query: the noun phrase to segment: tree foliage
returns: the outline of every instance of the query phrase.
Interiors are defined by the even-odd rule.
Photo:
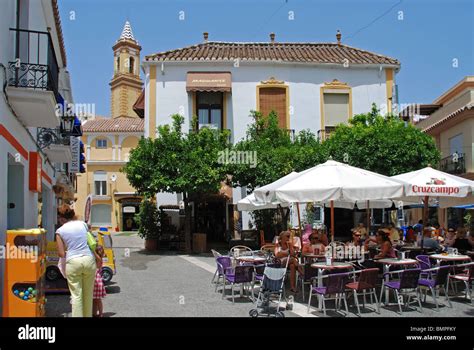
[[[148,196],[153,196],[157,193],[163,192],[174,193],[182,193],[184,198],[186,219],[185,224],[185,232],[186,250],[190,251],[191,223],[190,208],[188,204],[191,197],[203,193],[216,193],[220,189],[222,181],[227,179],[227,170],[225,164],[219,163],[219,153],[229,146],[229,136],[227,131],[217,131],[206,128],[196,130],[196,118],[193,119],[193,132],[183,133],[182,128],[185,119],[179,115],[172,115],[172,125],[162,125],[158,127],[158,133],[155,139],[145,138],[141,139],[137,147],[131,151],[129,160],[122,170],[126,175],[131,185],[141,194]]]
[[[347,125],[343,124],[338,125],[336,129],[322,145],[325,153],[333,159],[345,163],[389,176],[419,169],[430,165],[435,167],[440,159],[440,154],[432,137],[411,125],[407,125],[397,117],[392,115],[382,116],[374,103],[369,113],[354,116]]]
[[[273,111],[267,116],[263,116],[260,112],[252,111],[251,114],[253,121],[248,127],[246,138],[238,142],[233,149],[237,151],[256,152],[257,160],[256,167],[252,168],[247,164],[233,164],[229,166],[229,171],[232,175],[232,183],[234,187],[241,186],[246,186],[249,193],[257,187],[273,182],[293,171],[300,171],[324,161],[320,145],[314,134],[307,130],[302,131],[296,135],[293,141],[291,135],[288,130],[282,129],[278,126],[278,117]]]
[[[138,234],[141,238],[148,239],[153,239],[158,237],[160,233],[160,225],[161,223],[160,214],[155,204],[151,198],[145,197],[140,204],[139,212],[135,215],[135,219],[139,226]]]
[[[141,194],[152,195],[162,192],[193,194],[211,192],[217,192],[222,181],[226,179],[227,171],[225,165],[218,162],[218,153],[228,147],[228,135],[226,131],[220,132],[206,128],[201,129],[195,132],[183,133],[182,128],[185,119],[179,115],[172,115],[173,125],[163,125],[158,127],[158,134],[155,139],[145,138],[141,139],[137,147],[131,151],[129,160],[123,169],[131,185]]]

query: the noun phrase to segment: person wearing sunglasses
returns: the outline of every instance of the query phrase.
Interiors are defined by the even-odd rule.
[[[357,230],[353,230],[352,235],[352,240],[346,243],[346,246],[362,246],[362,236],[361,232]]]
[[[452,247],[456,239],[456,233],[454,228],[449,228],[445,238],[444,241],[444,245],[448,247]]]
[[[309,242],[303,246],[303,252],[302,250],[303,255],[315,255],[324,254],[326,246],[321,242],[317,234],[313,233],[309,236]]]

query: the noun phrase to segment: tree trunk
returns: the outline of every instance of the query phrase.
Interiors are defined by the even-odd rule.
[[[185,213],[185,250],[188,255],[192,252],[191,241],[191,209],[189,205],[189,200],[185,193],[184,195]]]

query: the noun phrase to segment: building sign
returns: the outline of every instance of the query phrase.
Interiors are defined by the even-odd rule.
[[[33,192],[42,192],[42,161],[40,156],[38,152],[30,152],[29,155],[29,190]]]
[[[127,207],[123,207],[123,213],[134,213],[136,212],[136,208],[133,206],[125,206]]]
[[[193,91],[206,91],[227,92],[231,91],[231,72],[188,72],[187,75],[186,89],[188,92]]]
[[[71,136],[70,139],[70,144],[72,157],[72,161],[70,163],[69,171],[72,173],[79,173],[80,171],[80,141],[78,137]]]

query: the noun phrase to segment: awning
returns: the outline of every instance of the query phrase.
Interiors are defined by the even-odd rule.
[[[188,72],[187,75],[186,89],[188,92],[193,91],[220,92],[231,92],[231,72]]]

